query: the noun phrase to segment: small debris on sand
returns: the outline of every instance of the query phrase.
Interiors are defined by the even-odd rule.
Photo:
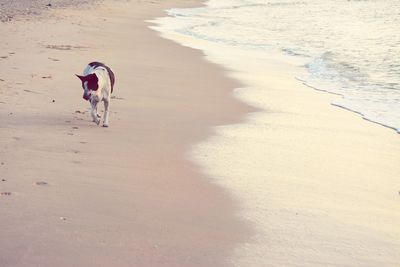
[[[44,181],[40,181],[36,182],[36,186],[37,185],[41,186],[48,185],[48,183]]]

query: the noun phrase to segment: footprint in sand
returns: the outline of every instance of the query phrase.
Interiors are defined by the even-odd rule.
[[[61,50],[65,50],[82,49],[86,49],[90,47],[75,45],[76,46],[68,45],[48,45],[45,47],[49,49]]]
[[[71,133],[67,133],[67,135],[73,136],[75,134]]]
[[[77,164],[81,164],[82,162],[81,161],[73,160],[72,163]]]
[[[1,179],[2,182],[8,181],[5,179]]]
[[[111,96],[111,99],[122,100],[124,100],[124,98],[116,96]]]
[[[7,56],[0,56],[1,59],[7,59],[9,57]]]
[[[87,142],[82,141],[79,143],[83,144],[87,144]]]
[[[46,75],[41,77],[44,79],[51,79],[52,77],[52,75]]]
[[[13,137],[13,139],[17,141],[21,140],[21,138],[19,137]]]
[[[49,184],[47,182],[43,181],[40,181],[36,182],[36,185],[42,186],[46,186]]]
[[[1,192],[1,195],[4,196],[9,196],[13,193],[9,192]]]
[[[76,154],[82,153],[78,150],[71,150],[71,152],[72,152]]]
[[[24,91],[30,93],[39,94],[39,93],[31,90],[25,89],[24,90]]]
[[[74,129],[75,129],[75,130],[80,128],[75,126],[71,128]]]
[[[61,61],[59,59],[48,57],[49,60],[56,61]]]

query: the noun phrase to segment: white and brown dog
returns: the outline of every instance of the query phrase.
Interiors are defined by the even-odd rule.
[[[97,112],[97,106],[99,102],[104,101],[104,116],[103,127],[109,127],[109,108],[111,97],[115,81],[115,76],[111,69],[103,63],[97,62],[92,62],[84,69],[83,76],[75,75],[82,81],[82,87],[84,91],[83,96],[84,99],[90,102],[91,106],[91,115],[93,120],[96,124],[100,124],[100,116]]]

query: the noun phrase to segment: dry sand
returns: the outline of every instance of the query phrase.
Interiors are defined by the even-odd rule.
[[[28,18],[32,19],[36,19],[36,15],[40,14],[47,10],[50,10],[56,8],[63,8],[67,7],[80,5],[84,4],[88,4],[92,5],[96,3],[100,3],[102,0],[17,0],[19,1],[11,0],[0,0],[0,21],[7,22],[16,20],[20,20]]]
[[[247,107],[231,98],[231,90],[238,85],[224,76],[223,71],[203,59],[202,53],[159,38],[156,33],[148,29],[144,20],[160,16],[167,7],[199,4],[198,1],[159,1],[106,2],[93,8],[89,5],[42,13],[34,19],[16,21],[0,25],[0,160],[0,266],[223,266],[235,245],[245,239],[249,229],[236,216],[236,204],[229,194],[201,175],[197,167],[186,160],[185,155],[192,144],[204,139],[214,125],[232,122],[248,111]],[[116,74],[114,97],[111,103],[110,128],[102,128],[91,122],[88,112],[88,103],[83,100],[79,81],[73,73],[81,73],[86,64],[94,60],[103,61],[111,66]]]

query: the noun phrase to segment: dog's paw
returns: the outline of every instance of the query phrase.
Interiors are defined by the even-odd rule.
[[[107,127],[105,128],[109,127],[109,125],[105,123],[104,122],[103,127]]]
[[[100,119],[98,118],[93,121],[98,125],[100,124]]]

